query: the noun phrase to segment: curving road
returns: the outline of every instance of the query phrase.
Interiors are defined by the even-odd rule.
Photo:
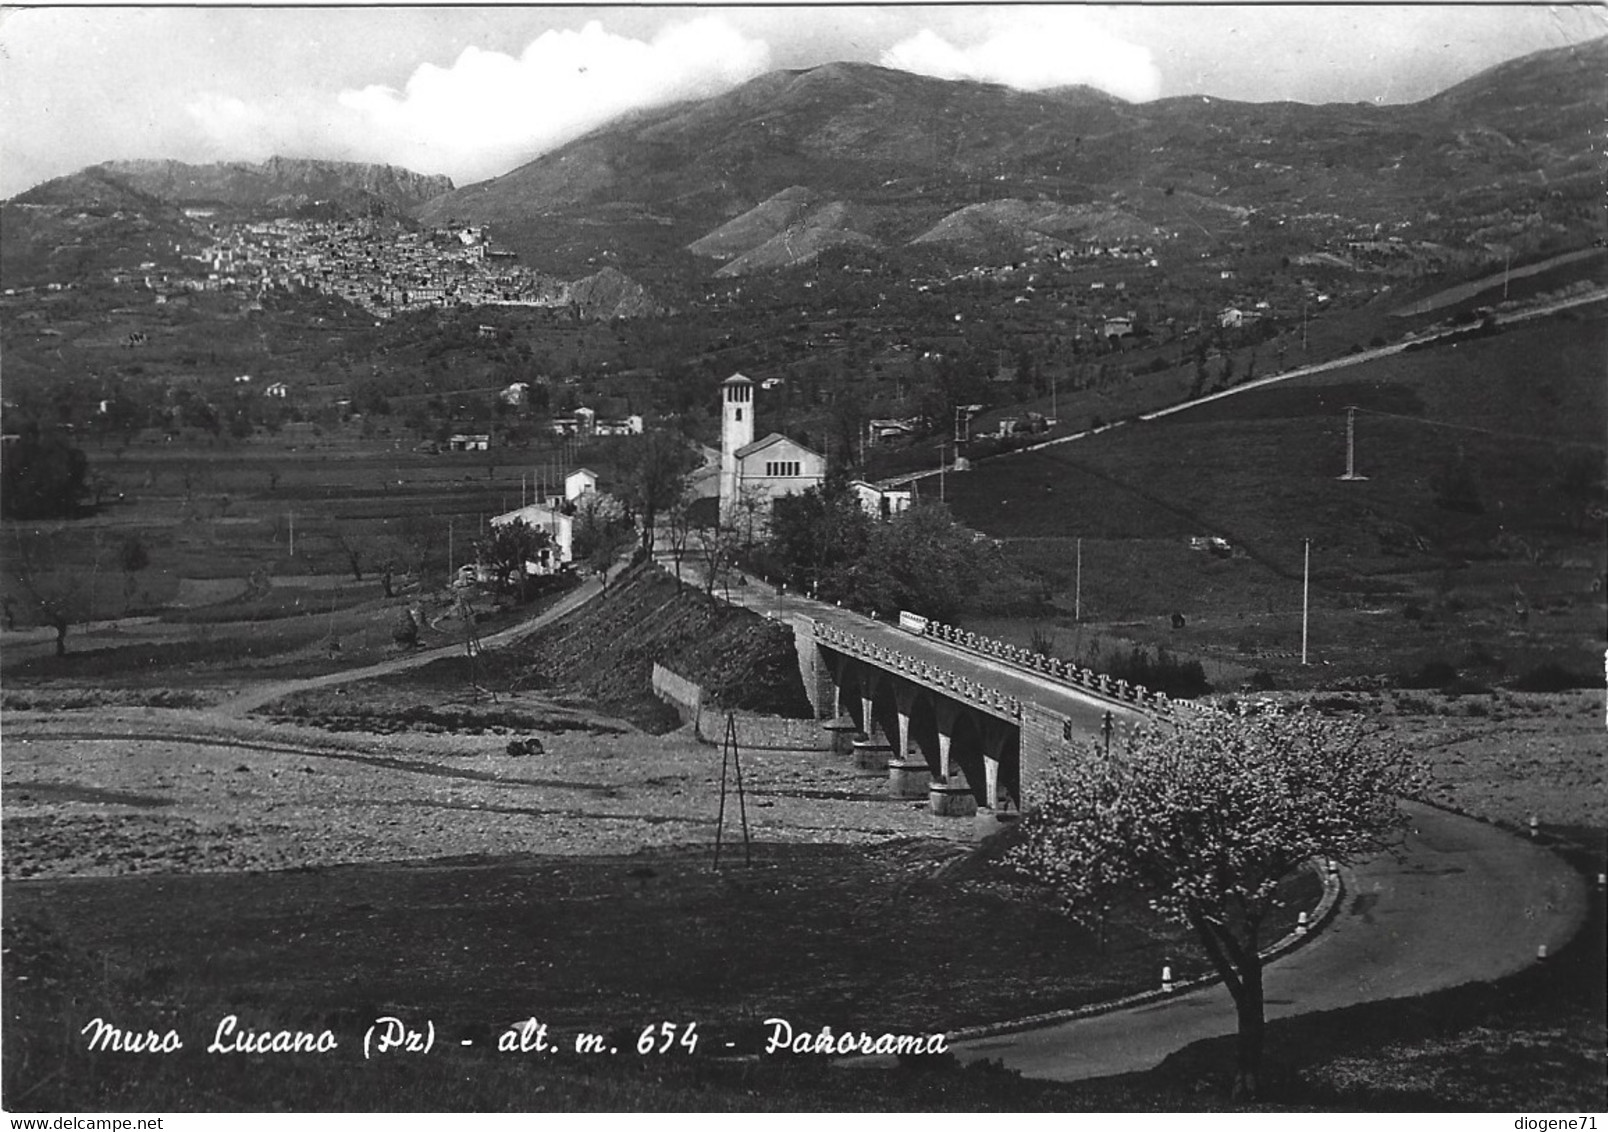
[[[1383,855],[1346,872],[1344,905],[1328,926],[1306,946],[1266,967],[1264,980],[1268,1019],[1414,995],[1509,975],[1536,961],[1540,945],[1555,954],[1581,926],[1589,904],[1583,881],[1560,858],[1530,842],[1478,821],[1415,804],[1406,807],[1412,823],[1400,855]],[[1192,1042],[1235,1033],[1237,1024],[1229,991],[1217,984],[1148,1005],[1018,1033],[964,1041],[951,1047],[963,1061],[999,1060],[1031,1077],[1071,1081],[1149,1069]]]
[[[436,660],[462,654],[464,645],[459,643],[421,650],[395,659],[313,677],[251,686],[218,704],[212,711],[225,716],[243,716],[270,702],[300,691],[333,686],[369,679],[424,665]],[[516,641],[569,613],[602,592],[601,582],[595,578],[588,578],[552,606],[534,617],[480,639],[481,648],[496,648]]]

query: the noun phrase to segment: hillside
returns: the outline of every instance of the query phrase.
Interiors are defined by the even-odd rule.
[[[1161,233],[1153,226],[1120,209],[1097,206],[1064,206],[1053,202],[1006,199],[972,205],[952,213],[911,242],[915,244],[946,244],[959,246],[975,255],[998,258],[1033,250],[1054,250],[1080,240],[1109,245],[1154,241]]]
[[[1608,328],[1599,303],[1594,314],[1558,317],[1254,391],[1047,449],[983,462],[947,481],[947,499],[960,520],[998,539],[1026,566],[1040,571],[1070,610],[1073,554],[1080,553],[1083,620],[1118,624],[1123,634],[1255,669],[1266,649],[1288,658],[1298,641],[1304,540],[1311,538],[1312,597],[1327,677],[1413,669],[1435,658],[1494,683],[1548,663],[1588,674],[1600,664],[1603,605],[1603,420],[1608,418],[1608,387],[1602,379]],[[1347,406],[1355,406],[1356,467],[1365,480],[1344,482]],[[1231,559],[1191,549],[1191,538],[1218,536],[1233,546]],[[1174,611],[1187,617],[1187,631],[1167,628]]]
[[[830,248],[840,247],[875,248],[880,246],[875,239],[857,228],[860,210],[843,201],[833,201],[812,211],[800,221],[734,259],[715,273],[719,277],[730,277],[757,272],[773,271],[810,262]]]
[[[1590,223],[1601,176],[1593,139],[1608,88],[1608,38],[1502,65],[1417,105],[1312,105],[1182,97],[1135,105],[1083,88],[1027,93],[985,83],[940,80],[863,64],[838,64],[763,75],[721,96],[629,115],[493,180],[454,191],[420,209],[426,222],[451,216],[492,223],[521,251],[596,255],[607,249],[629,270],[634,259],[661,256],[666,242],[720,259],[748,251],[794,224],[816,199],[876,208],[877,228],[863,233],[892,246],[914,239],[957,210],[988,201],[1048,202],[1047,207],[1112,206],[1137,222],[1192,235],[1199,227],[1173,194],[1192,193],[1205,207],[1264,213],[1274,222],[1321,215],[1340,227],[1400,221],[1405,211],[1450,210],[1437,224],[1460,239],[1515,234],[1532,241]],[[640,225],[585,233],[576,225],[605,206]]]
[[[529,681],[536,686],[584,697],[588,704],[658,733],[680,725],[673,711],[652,696],[651,669],[658,662],[704,687],[708,701],[735,708],[807,719],[810,709],[799,673],[791,628],[720,603],[713,604],[653,566],[646,566],[624,573],[608,592],[521,645],[508,663],[525,667]]]
[[[697,255],[726,260],[750,251],[785,231],[803,216],[817,199],[816,194],[802,186],[792,186],[778,193],[688,245],[688,250]]]
[[[387,165],[273,157],[261,163],[227,162],[197,165],[167,160],[140,160],[109,162],[42,184],[15,198],[18,203],[75,205],[104,204],[108,198],[129,198],[146,206],[155,201],[170,206],[216,206],[287,213],[322,202],[353,213],[407,213],[454,188],[446,176],[427,176]]]
[[[617,318],[634,318],[661,314],[664,310],[641,285],[614,268],[608,267],[569,284],[570,300],[584,319],[606,321]]]
[[[70,282],[100,271],[137,268],[140,263],[155,263],[169,268],[177,261],[175,246],[194,237],[196,228],[177,208],[113,182],[85,173],[43,185],[14,201],[0,203],[0,285],[9,288],[29,286],[45,280]]]

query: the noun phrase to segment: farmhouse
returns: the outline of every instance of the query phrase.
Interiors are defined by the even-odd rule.
[[[449,437],[448,446],[451,451],[485,451],[489,449],[490,443],[490,434],[461,434],[453,434]]]
[[[759,441],[754,441],[754,382],[738,372],[722,384],[723,406],[720,489],[719,496],[721,513],[726,515],[741,500],[748,499],[769,502],[782,495],[801,493],[822,483],[825,475],[825,457],[778,433],[771,433]]]
[[[863,510],[874,518],[890,519],[908,509],[913,503],[913,492],[908,487],[884,488],[865,480],[855,480],[849,485],[857,497]]]
[[[634,414],[625,418],[609,420],[600,420],[595,423],[594,431],[596,436],[615,436],[638,435],[642,433],[644,428],[644,419],[639,415]]]
[[[494,528],[519,521],[534,529],[548,532],[551,543],[539,551],[537,560],[526,561],[526,573],[532,575],[552,574],[573,560],[574,517],[577,502],[584,496],[597,490],[598,474],[587,468],[580,468],[565,477],[563,494],[493,517],[490,522]]]

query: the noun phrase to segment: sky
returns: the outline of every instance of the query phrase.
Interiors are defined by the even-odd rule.
[[[259,161],[273,155],[379,162],[450,176],[460,186],[501,174],[628,110],[718,93],[767,71],[846,59],[941,77],[978,79],[1030,90],[1083,82],[1132,101],[1191,94],[1255,101],[1398,103],[1418,100],[1508,58],[1608,35],[1608,9],[1597,5],[1213,5],[1147,3],[1106,6],[1066,5],[587,7],[13,7],[0,9],[0,199],[96,162],[134,158]]]

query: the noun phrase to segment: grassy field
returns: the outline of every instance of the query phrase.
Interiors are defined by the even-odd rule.
[[[1139,908],[1115,911],[1105,947],[1034,897],[986,875],[948,881],[933,872],[954,847],[906,841],[874,850],[761,844],[753,866],[711,871],[707,849],[598,859],[543,859],[231,876],[172,876],[11,886],[6,899],[7,1108],[253,1108],[273,1096],[316,1095],[318,1109],[444,1107],[458,1094],[434,1069],[410,1086],[363,1066],[358,1048],[364,1026],[387,1013],[434,1022],[450,1070],[476,1082],[475,1109],[561,1105],[590,1077],[613,1076],[619,1095],[645,1101],[643,1072],[670,1062],[692,1063],[718,1080],[720,1059],[761,1053],[767,1017],[785,1017],[804,1027],[923,1033],[1113,997],[1152,982],[1164,962],[1181,978],[1206,968],[1188,937]],[[224,1064],[199,1052],[228,1013],[257,1029],[332,1029],[342,1043],[337,1055]],[[665,1021],[699,1024],[700,1049],[601,1069],[574,1056],[573,1035],[598,1032],[627,1056],[644,1028]],[[70,1035],[93,1016],[184,1035],[186,1051],[173,1057],[115,1059],[87,1052]],[[569,1047],[519,1080],[504,1076],[508,1057],[491,1048],[504,1029],[534,1015]],[[1284,923],[1316,900],[1316,881],[1308,873],[1292,886]],[[168,930],[176,915],[190,924],[182,935]]]
[[[1268,670],[1296,682],[1401,672],[1438,658],[1487,680],[1509,679],[1548,661],[1587,675],[1599,667],[1604,610],[1602,528],[1587,512],[1600,502],[1601,422],[1608,417],[1608,387],[1602,382],[1606,324],[1599,318],[1554,320],[1449,348],[1400,355],[1336,374],[1253,392],[1044,451],[995,459],[948,480],[948,498],[959,519],[998,539],[1022,566],[1046,579],[1056,593],[1058,631],[1158,644],[1240,670]],[[1312,540],[1311,649],[1318,673],[1299,671],[1303,545]],[[1358,469],[1368,480],[1345,483],[1345,408],[1357,404]],[[1234,547],[1228,559],[1190,548],[1191,537],[1220,536]],[[1565,486],[1574,465],[1596,470],[1598,486],[1571,491]],[[1077,539],[1082,538],[1081,603],[1078,599]],[[1082,628],[1069,616],[1081,604]]]

